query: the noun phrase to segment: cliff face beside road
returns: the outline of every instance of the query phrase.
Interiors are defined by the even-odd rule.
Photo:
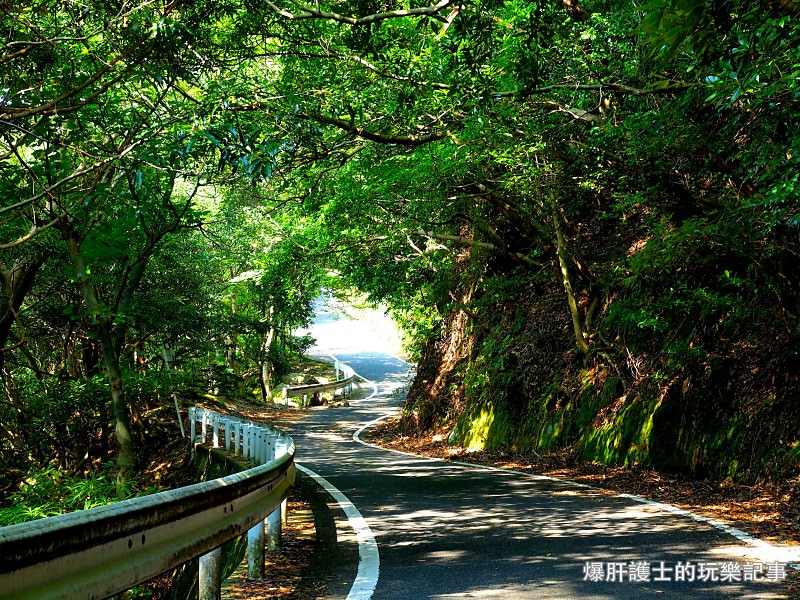
[[[800,415],[796,409],[800,388],[798,377],[800,339],[792,306],[797,280],[786,267],[797,247],[794,241],[765,250],[766,238],[741,230],[725,213],[681,219],[665,214],[658,229],[644,224],[644,213],[613,225],[603,211],[587,205],[572,215],[564,229],[570,242],[571,287],[567,288],[556,254],[538,270],[495,259],[478,249],[462,252],[459,281],[469,271],[469,286],[454,285],[449,296],[458,298],[442,323],[440,334],[425,345],[403,415],[405,432],[428,433],[436,431],[454,443],[475,448],[506,448],[543,452],[568,448],[585,459],[613,465],[638,465],[716,479],[769,479],[793,475],[798,464]],[[583,351],[576,343],[575,318],[586,347]],[[476,283],[475,271],[482,273],[481,284]]]

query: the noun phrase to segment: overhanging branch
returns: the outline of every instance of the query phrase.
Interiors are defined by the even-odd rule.
[[[557,84],[533,88],[525,88],[513,91],[495,93],[494,98],[524,98],[534,95],[539,95],[554,91],[563,90],[583,91],[612,92],[633,96],[658,95],[666,95],[686,91],[694,86],[690,84],[671,85],[667,86],[639,88],[617,83],[602,83],[598,84]]]
[[[452,4],[452,0],[442,0],[434,5],[417,9],[399,10],[376,13],[362,17],[351,17],[337,13],[321,11],[307,6],[301,6],[304,12],[295,14],[279,7],[269,0],[263,0],[276,14],[290,20],[299,20],[316,19],[329,20],[355,26],[365,25],[391,19],[398,18],[434,15]]]
[[[452,242],[462,246],[502,252],[504,252],[525,263],[531,266],[541,267],[542,265],[521,252],[509,251],[493,243],[469,239],[458,236],[437,233],[420,229],[417,234],[432,239]]]
[[[541,101],[538,104],[551,109],[555,112],[561,112],[569,115],[574,119],[588,123],[597,124],[601,124],[605,122],[605,120],[601,115],[592,113],[588,111],[565,105],[559,105],[558,103],[550,101]]]
[[[319,114],[308,114],[300,116],[317,122],[334,126],[356,136],[366,140],[389,145],[397,145],[411,147],[417,147],[445,138],[447,133],[431,133],[427,135],[391,135],[374,132],[355,125],[347,121]]]

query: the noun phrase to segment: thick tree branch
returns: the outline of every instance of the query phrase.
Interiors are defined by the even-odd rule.
[[[150,39],[151,33],[141,38],[122,53],[114,58],[102,68],[92,75],[79,85],[66,91],[57,97],[41,105],[34,107],[5,107],[5,112],[0,113],[0,118],[11,120],[24,118],[34,115],[70,112],[92,102],[98,96],[106,91],[121,79],[123,75],[117,75],[103,85],[93,94],[73,106],[59,107],[60,104],[71,98],[75,97],[95,83],[112,70],[119,62],[123,61],[142,45]],[[126,66],[123,71],[128,70],[131,66]]]
[[[445,138],[449,134],[442,132],[431,133],[426,135],[395,135],[378,133],[353,124],[352,122],[327,116],[317,113],[300,113],[295,116],[304,119],[308,119],[320,123],[334,126],[354,136],[370,141],[383,144],[416,147],[423,145]],[[248,105],[228,107],[229,111],[255,111],[267,108],[266,104],[260,102]]]
[[[362,17],[351,17],[331,12],[326,12],[305,6],[300,7],[305,11],[299,14],[295,14],[279,7],[269,0],[263,1],[277,14],[290,20],[318,19],[334,21],[355,26],[371,24],[385,20],[397,18],[434,15],[452,4],[452,0],[443,0],[432,6],[414,9],[391,11],[376,13]]]
[[[446,137],[447,133],[433,133],[426,135],[417,135],[399,136],[383,134],[367,130],[362,127],[356,126],[350,122],[319,114],[298,115],[317,122],[334,126],[362,139],[388,145],[397,145],[411,147],[416,147],[440,140]]]
[[[31,239],[37,235],[56,225],[64,218],[65,218],[67,213],[61,213],[49,222],[43,225],[35,227],[26,234],[10,242],[0,244],[0,250],[8,250],[19,246]]]
[[[150,137],[136,140],[116,154],[82,169],[80,169],[61,179],[34,195],[24,200],[9,206],[0,208],[0,215],[18,210],[27,206],[45,197],[52,197],[54,193],[66,183],[72,181],[90,173],[104,170],[115,162],[123,158],[139,146],[150,140]],[[163,124],[162,128],[165,128],[175,121],[168,121]]]
[[[356,240],[350,240],[337,242],[328,247],[326,250],[315,252],[314,256],[318,258],[330,255],[360,247],[372,247],[373,243],[388,240],[389,236],[374,236]]]
[[[602,115],[579,109],[565,105],[561,105],[555,102],[549,101],[542,101],[537,103],[544,107],[552,109],[555,112],[561,112],[569,115],[574,119],[588,123],[595,124],[603,124],[606,120]]]
[[[586,337],[585,324],[578,309],[570,278],[569,267],[571,256],[567,248],[564,236],[559,223],[559,218],[554,210],[553,222],[556,235],[556,253],[562,275],[562,282],[566,293],[575,336],[576,344],[579,351],[584,354],[588,352],[588,345],[586,341]]]
[[[436,239],[444,241],[449,241],[463,246],[479,248],[507,253],[520,261],[532,266],[541,267],[542,265],[521,252],[510,252],[493,243],[474,240],[452,235],[444,234],[440,234],[420,229],[417,234],[432,239]]]
[[[380,76],[422,87],[430,87],[435,89],[448,90],[452,90],[453,86],[444,83],[432,81],[418,81],[413,78],[383,71],[379,69],[373,64],[366,60],[358,56],[339,56],[344,60],[353,60]]]
[[[46,138],[39,135],[33,131],[18,124],[0,119],[0,126],[5,127],[12,128],[25,134],[22,138],[23,141],[28,136],[32,137],[38,141],[69,149],[96,160],[97,157],[75,146],[53,138]],[[20,142],[13,143],[10,141],[6,141],[12,149],[6,154],[2,155],[0,159],[7,158],[12,155],[16,154],[16,147],[21,145]],[[34,129],[41,123],[43,119],[41,119],[31,128]],[[59,110],[59,113],[64,112]]]
[[[525,98],[534,95],[539,95],[560,90],[612,92],[633,96],[658,95],[665,95],[687,91],[695,86],[691,84],[684,84],[661,87],[636,88],[631,86],[615,83],[601,83],[599,84],[557,84],[533,88],[525,88],[513,91],[494,93],[495,98],[506,98],[510,97]]]
[[[18,320],[18,313],[25,297],[33,286],[37,272],[44,263],[46,258],[44,254],[37,254],[32,257],[18,260],[10,269],[0,263],[0,352],[9,350],[5,346],[13,323]]]

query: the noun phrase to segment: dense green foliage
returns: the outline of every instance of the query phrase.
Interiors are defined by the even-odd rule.
[[[348,28],[311,10],[290,31],[304,33],[286,59],[289,88],[281,88],[300,121],[314,120],[330,141],[314,162],[300,170],[306,212],[319,214],[316,238],[322,253],[354,285],[389,303],[415,333],[413,348],[422,363],[405,412],[408,428],[455,427],[451,439],[477,445],[547,448],[573,447],[589,458],[610,462],[641,463],[717,476],[774,475],[794,466],[798,421],[793,409],[796,396],[798,278],[792,269],[797,253],[796,145],[796,16],[788,5],[757,9],[738,3],[652,3],[639,10],[627,3],[599,3],[571,12],[557,3],[514,2],[447,7],[438,18],[387,18]]]
[[[291,256],[293,245],[269,204],[259,202],[259,192],[243,193],[232,187],[238,180],[229,168],[250,164],[242,151],[235,156],[220,151],[225,136],[237,135],[232,125],[214,115],[220,108],[220,74],[238,61],[229,54],[233,32],[219,26],[202,4],[178,13],[171,4],[58,2],[0,5],[5,44],[0,55],[6,77],[0,95],[0,187],[4,200],[0,210],[0,348],[3,482],[11,487],[30,468],[58,467],[84,473],[115,457],[122,495],[148,435],[152,414],[168,403],[171,392],[198,393],[215,390],[228,372],[241,389],[258,387],[257,381],[279,368],[292,348],[290,330],[308,319],[317,279],[304,258],[294,261],[296,276],[281,278],[287,270],[277,258]],[[163,344],[171,345],[178,373],[164,371]]]
[[[0,4],[4,81],[0,89],[0,345],[2,460],[11,487],[32,467],[88,471],[114,457],[122,486],[147,438],[148,411],[168,409],[172,389],[203,394],[229,381],[236,392],[266,399],[295,342],[290,330],[306,320],[328,269],[336,285],[357,288],[391,307],[421,365],[405,411],[408,428],[447,427],[453,440],[482,445],[575,449],[596,460],[648,464],[722,476],[773,475],[795,465],[797,447],[798,256],[798,11],[793,2],[654,0],[642,6],[614,1],[525,0],[458,2],[321,2],[313,6],[232,0],[135,3],[55,0]],[[163,371],[162,344],[173,345],[180,374]]]
[[[4,526],[44,517],[56,515],[68,511],[87,509],[113,501],[117,495],[114,478],[108,479],[103,473],[94,473],[88,478],[82,477],[65,479],[61,471],[49,469],[37,474],[37,479],[28,481],[20,491],[10,495],[11,506],[0,512],[0,525]]]

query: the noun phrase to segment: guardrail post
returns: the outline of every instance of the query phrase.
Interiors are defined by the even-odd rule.
[[[281,522],[283,527],[288,526],[288,503],[287,498],[284,498],[281,503]]]
[[[264,434],[262,428],[258,427],[255,432],[256,436],[256,447],[255,462],[258,464],[262,464],[266,462],[264,459],[265,449],[265,443]]]
[[[285,453],[285,448],[286,446],[283,440],[282,436],[278,435],[275,440],[274,446],[274,458],[278,458],[280,456]]]
[[[274,447],[273,436],[271,432],[265,429],[263,432],[264,441],[263,456],[263,463],[265,464],[269,462],[274,459]]]
[[[259,521],[256,525],[248,530],[248,543],[247,547],[248,565],[248,577],[251,579],[263,579],[265,572],[265,560],[264,549],[265,537],[264,533],[265,525],[263,521]]]
[[[165,571],[194,560],[198,566],[197,584],[199,600],[221,600],[222,543],[242,534],[242,525],[258,523],[248,529],[249,569],[251,576],[263,577],[266,547],[276,550],[281,546],[281,515],[295,471],[293,461],[295,446],[290,437],[266,425],[247,427],[247,422],[193,406],[188,412],[194,449],[202,440],[199,435],[202,425],[206,439],[210,423],[216,430],[215,436],[226,435],[226,445],[230,444],[229,430],[243,433],[248,454],[254,461],[267,463],[227,477],[100,508],[52,517],[41,521],[3,529],[0,535],[0,598],[102,598],[119,589],[130,589]],[[125,600],[130,592],[119,592],[109,600]],[[272,463],[276,443],[283,447],[278,459]],[[274,510],[269,516],[265,514],[268,507]],[[268,531],[271,539],[265,544]]]
[[[201,416],[201,429],[202,443],[205,443],[207,436],[207,431],[209,416],[207,411],[203,410]]]
[[[221,578],[222,556],[222,548],[219,547],[204,555],[200,556],[199,561],[198,583],[199,591],[199,600],[221,600]]]
[[[224,424],[224,431],[225,441],[224,446],[226,451],[229,451],[231,448],[231,435],[232,423],[230,419],[225,419]]]
[[[267,524],[268,550],[271,552],[275,552],[280,551],[282,542],[282,531],[281,508],[277,507],[273,512],[268,515]]]
[[[254,427],[251,434],[252,443],[251,452],[251,460],[257,464],[260,463],[260,455],[261,451],[260,440],[260,431],[258,427]]]
[[[261,454],[262,450],[261,445],[261,439],[260,428],[254,427],[252,434],[253,446],[251,453],[251,460],[257,464],[260,464],[261,460]]]
[[[219,434],[220,418],[217,414],[213,414],[211,419],[212,435],[212,447],[216,448],[220,447],[219,440]]]
[[[275,448],[276,437],[274,433],[270,431],[271,432],[265,432],[265,450],[264,463],[270,462],[276,458]]]

